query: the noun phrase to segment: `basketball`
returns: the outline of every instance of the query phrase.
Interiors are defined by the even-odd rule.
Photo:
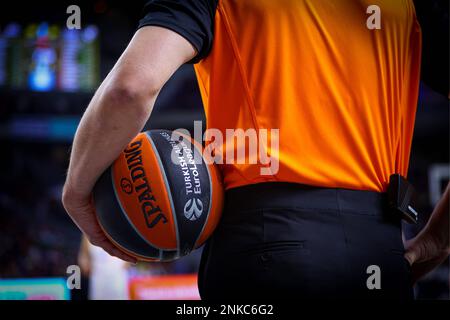
[[[177,131],[151,130],[139,134],[122,152],[116,161],[101,175],[94,189],[93,196],[98,222],[107,236],[118,248],[140,260],[149,261],[168,261],[175,260],[188,254],[194,249],[200,247],[212,233],[220,220],[223,204],[223,187],[218,170],[213,163],[203,158],[201,146],[187,135]]]

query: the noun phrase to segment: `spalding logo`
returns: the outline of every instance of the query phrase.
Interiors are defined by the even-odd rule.
[[[202,215],[203,209],[203,204],[201,200],[196,198],[192,198],[194,199],[189,199],[186,203],[184,207],[184,214],[187,219],[193,221],[197,220]]]
[[[133,190],[132,184],[130,180],[126,178],[122,178],[121,181],[121,187],[122,191],[126,193],[126,194],[130,194],[134,191]]]

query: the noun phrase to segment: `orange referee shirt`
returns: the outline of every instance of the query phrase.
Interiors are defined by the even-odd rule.
[[[216,3],[212,10],[212,36],[172,23],[161,22],[157,2],[164,4],[164,1],[151,1],[146,20],[141,25],[163,25],[183,34],[199,51],[198,63],[194,65],[206,114],[208,128],[217,128],[225,134],[226,129],[279,129],[279,169],[275,175],[261,176],[259,164],[221,164],[226,188],[271,181],[295,182],[314,186],[385,191],[391,174],[407,175],[416,112],[420,76],[421,32],[412,0],[213,0],[199,11],[211,13],[211,2]],[[366,23],[370,16],[366,11],[369,6],[377,5],[380,9],[381,29],[370,30]],[[267,143],[269,155],[271,143]]]

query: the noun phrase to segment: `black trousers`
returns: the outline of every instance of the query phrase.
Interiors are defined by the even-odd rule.
[[[413,298],[409,264],[404,257],[404,248],[401,235],[401,222],[387,207],[386,195],[374,192],[337,189],[315,188],[296,184],[282,183],[264,183],[232,189],[226,192],[224,213],[217,229],[204,248],[199,271],[199,289],[202,299],[210,300],[237,299],[289,299],[308,298],[331,299],[387,299],[408,300]]]

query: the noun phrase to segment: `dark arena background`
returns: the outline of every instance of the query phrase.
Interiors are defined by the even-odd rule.
[[[0,10],[0,205],[0,300],[19,299],[142,299],[149,300],[172,299],[199,299],[196,282],[196,277],[201,249],[173,263],[141,263],[130,265],[114,260],[82,240],[81,233],[65,212],[60,200],[70,153],[70,146],[79,121],[95,90],[117,60],[135,31],[143,5],[142,1],[120,1],[95,0],[67,2],[13,1]],[[449,111],[448,98],[434,91],[426,84],[422,82],[410,164],[409,177],[419,193],[419,208],[422,215],[418,225],[405,225],[406,238],[410,238],[423,227],[449,180]],[[147,127],[167,129],[186,128],[192,130],[194,120],[204,121],[202,104],[192,66],[187,64],[179,69],[161,92]],[[417,283],[415,293],[417,299],[449,299],[449,260]],[[80,5],[82,12],[82,30],[69,32],[66,28],[67,7],[72,4]],[[69,290],[65,282],[73,272],[70,266],[80,266],[82,275],[81,288]],[[92,284],[110,275],[114,273],[110,285],[103,289],[97,284],[97,291],[90,290]],[[98,271],[99,265],[109,264],[111,270]]]

